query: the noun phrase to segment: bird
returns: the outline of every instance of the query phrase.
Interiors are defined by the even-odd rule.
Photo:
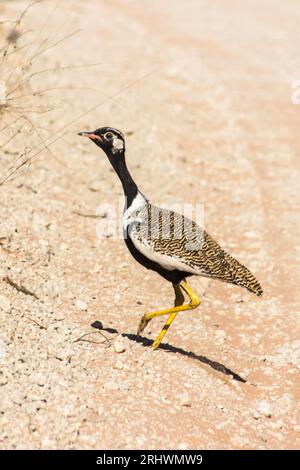
[[[129,251],[135,260],[147,269],[155,272],[172,284],[175,296],[174,306],[144,314],[141,319],[136,334],[141,335],[147,325],[152,319],[162,316],[167,316],[166,322],[158,335],[151,345],[152,349],[158,349],[167,331],[179,312],[188,311],[197,308],[202,301],[197,294],[190,286],[186,280],[191,276],[201,276],[237,285],[259,296],[263,294],[261,285],[248,268],[243,265],[222,248],[202,227],[192,220],[177,212],[153,205],[149,200],[139,189],[128,169],[125,157],[125,140],[123,132],[111,127],[101,127],[93,131],[81,131],[78,135],[87,137],[103,150],[122,184],[125,198],[125,203],[122,220],[123,237]],[[185,294],[189,301],[185,304]]]

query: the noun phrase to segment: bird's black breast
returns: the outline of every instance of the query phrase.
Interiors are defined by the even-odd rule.
[[[131,239],[128,228],[124,232],[124,240],[128,249],[135,260],[139,263],[146,268],[154,271],[161,275],[165,279],[174,284],[178,284],[187,277],[193,275],[190,273],[178,270],[169,270],[164,268],[158,263],[148,258],[136,248]]]

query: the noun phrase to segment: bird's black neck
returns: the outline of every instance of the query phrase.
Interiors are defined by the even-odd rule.
[[[119,153],[118,157],[108,155],[108,157],[122,184],[125,196],[126,196],[126,206],[129,207],[136,196],[138,192],[138,188],[136,184],[130,174],[126,164],[125,157],[125,151]]]

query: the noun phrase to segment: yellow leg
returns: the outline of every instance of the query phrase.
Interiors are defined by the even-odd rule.
[[[182,282],[182,283],[174,288],[176,295],[175,302],[175,306],[181,306],[181,311],[193,309],[199,306],[201,302],[199,298],[189,286],[186,282]],[[178,313],[178,311],[170,314],[164,326],[158,336],[155,340],[152,345],[152,349],[156,349],[158,348],[166,333],[172,323],[176,317]],[[182,288],[187,294],[190,300],[189,304],[185,305],[182,305],[184,301],[184,297],[180,288]],[[178,296],[178,290],[181,293]]]
[[[177,315],[178,312],[193,309],[200,305],[200,300],[198,297],[188,285],[186,282],[183,282],[179,285],[173,285],[176,294],[175,301],[175,306],[161,311],[153,312],[144,315],[141,320],[138,329],[138,334],[141,334],[144,329],[150,320],[156,317],[164,315],[169,315],[166,323],[158,336],[152,345],[152,348],[155,349],[159,346],[166,332]],[[190,301],[188,304],[183,305],[184,297],[182,293],[181,289],[183,289],[189,297]]]
[[[170,314],[164,326],[156,339],[152,344],[152,349],[156,349],[159,345],[163,339],[167,331],[172,323],[176,317],[178,313],[179,312],[175,312]],[[175,295],[174,306],[177,307],[183,305],[184,301],[184,296],[181,289],[179,284],[173,284],[174,292],[175,290]]]

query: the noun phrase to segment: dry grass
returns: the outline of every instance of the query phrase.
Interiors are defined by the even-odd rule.
[[[99,66],[100,63],[63,65],[52,68],[42,66],[43,56],[52,49],[56,48],[79,32],[79,30],[72,31],[53,42],[47,37],[43,39],[43,35],[47,30],[47,24],[54,18],[61,1],[56,4],[39,29],[35,30],[26,29],[26,17],[34,6],[38,3],[42,3],[46,0],[37,0],[28,5],[14,22],[0,21],[4,28],[5,35],[3,39],[4,44],[0,49],[1,58],[0,70],[0,149],[6,157],[4,170],[0,176],[0,186],[19,177],[28,171],[33,160],[45,150],[55,157],[50,147],[67,134],[69,128],[80,119],[104,104],[125,93],[139,82],[153,74],[155,69],[138,77],[120,89],[112,95],[106,97],[53,132],[43,126],[43,121],[50,121],[40,117],[60,107],[72,106],[72,98],[69,102],[65,97],[65,91],[70,91],[86,90],[94,92],[98,90],[88,87],[67,86],[43,87],[41,84],[46,75],[62,73],[66,70]],[[53,98],[52,91],[61,91],[60,97]]]
[[[44,55],[52,49],[56,48],[76,34],[78,30],[71,32],[52,42],[48,37],[44,37],[47,32],[47,23],[54,17],[59,4],[54,7],[38,30],[32,30],[26,29],[26,18],[34,6],[45,0],[36,0],[28,5],[16,20],[12,21],[1,20],[0,23],[3,27],[2,44],[0,50],[0,149],[4,157],[4,169],[0,178],[0,186],[28,171],[32,160],[44,150],[52,153],[49,147],[57,140],[63,137],[66,132],[51,133],[43,124],[41,116],[58,108],[70,105],[70,101],[63,97],[65,90],[78,90],[78,87],[64,86],[43,87],[44,75],[62,73],[67,70],[100,65],[96,64],[62,65],[51,68],[43,66]],[[61,97],[54,97],[51,92],[61,90]]]

